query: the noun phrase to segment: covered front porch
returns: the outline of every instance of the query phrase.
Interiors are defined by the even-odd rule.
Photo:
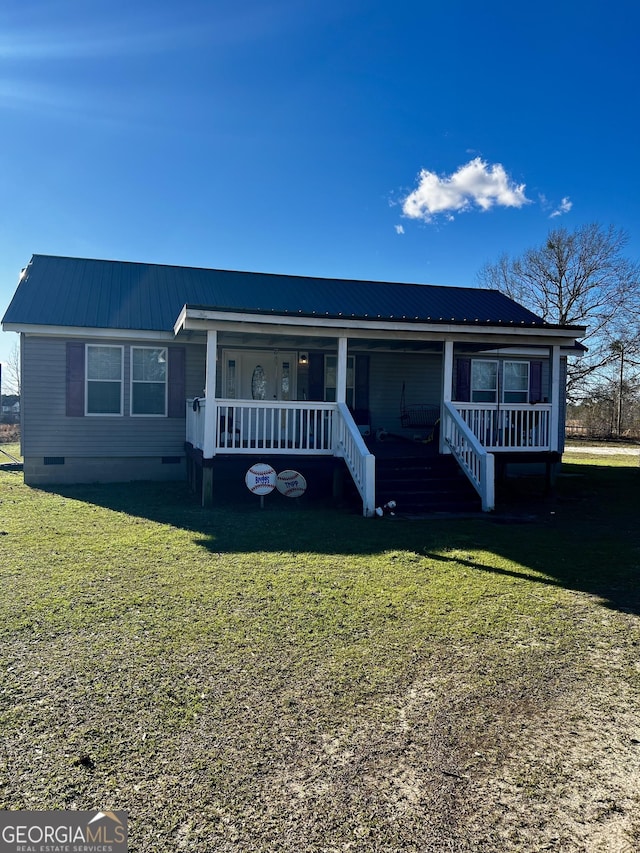
[[[398,340],[398,335],[371,340],[357,334],[329,339],[325,328],[321,340],[306,329],[300,337],[248,334],[240,342],[222,330],[207,328],[206,333],[206,387],[203,395],[186,400],[186,443],[190,459],[202,466],[202,499],[207,504],[215,489],[213,460],[222,457],[258,456],[262,458],[277,457],[329,457],[342,459],[359,493],[365,517],[376,513],[376,455],[383,451],[383,442],[389,438],[403,442],[403,453],[419,455],[421,445],[430,441],[440,455],[452,455],[476,491],[485,512],[495,506],[495,456],[550,459],[561,451],[559,436],[561,409],[561,347],[557,344],[531,351],[536,359],[545,358],[545,393],[524,402],[506,401],[502,393],[486,403],[460,398],[461,377],[469,352],[491,352],[491,346],[478,339],[469,350],[469,340]],[[324,399],[307,399],[312,388],[310,361],[322,355],[325,372],[321,390]],[[355,375],[355,359],[369,359],[366,372],[367,389]],[[268,351],[277,365],[275,385],[271,385],[264,364]],[[415,377],[405,397],[404,374]],[[526,364],[526,349],[518,358]]]

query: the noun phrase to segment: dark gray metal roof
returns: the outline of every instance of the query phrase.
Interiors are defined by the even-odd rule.
[[[292,315],[302,317],[371,320],[383,319],[419,322],[469,324],[498,324],[523,327],[556,328],[497,291],[472,288],[316,278],[159,265],[153,264],[34,255],[22,275],[16,292],[3,319],[4,324],[58,326],[171,331],[183,306],[268,315]]]

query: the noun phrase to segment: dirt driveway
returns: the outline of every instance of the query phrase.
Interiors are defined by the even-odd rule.
[[[640,456],[640,446],[630,445],[621,446],[601,445],[569,445],[565,447],[565,453],[582,453],[592,455],[621,455]]]

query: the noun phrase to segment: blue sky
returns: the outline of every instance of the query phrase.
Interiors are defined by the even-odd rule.
[[[335,277],[473,285],[478,269],[504,252],[515,254],[542,241],[551,226],[575,227],[593,220],[629,231],[628,256],[640,258],[639,127],[637,38],[640,10],[636,2],[513,2],[332,0],[220,2],[216,0],[90,0],[5,0],[0,9],[0,315],[6,310],[21,270],[33,253],[54,254]],[[0,333],[0,361],[5,361],[17,336]]]

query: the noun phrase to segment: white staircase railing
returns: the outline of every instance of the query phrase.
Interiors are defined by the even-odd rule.
[[[492,511],[495,507],[495,474],[494,455],[486,450],[455,407],[451,403],[444,401],[443,406],[443,415],[442,420],[443,440],[478,493],[481,499],[483,511]]]
[[[354,420],[346,404],[337,403],[338,416],[335,422],[335,439],[336,455],[342,455],[362,499],[363,505],[363,515],[368,518],[375,514],[375,456],[370,453]]]

